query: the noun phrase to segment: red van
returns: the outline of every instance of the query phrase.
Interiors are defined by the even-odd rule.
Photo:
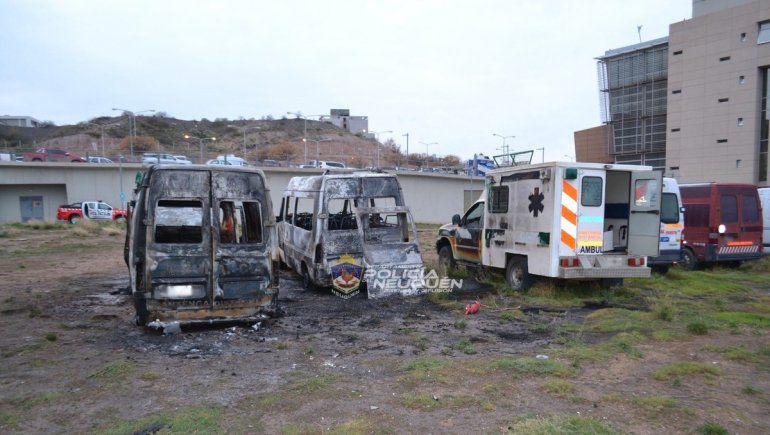
[[[757,259],[761,256],[762,236],[761,206],[756,186],[748,184],[717,183],[680,185],[685,221],[681,266],[692,270],[701,263],[728,262],[737,264],[745,260]]]

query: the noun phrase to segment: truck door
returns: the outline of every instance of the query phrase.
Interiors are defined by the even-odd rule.
[[[270,251],[267,246],[266,228],[262,222],[269,221],[268,209],[265,204],[265,188],[261,175],[248,173],[212,171],[212,181],[211,196],[213,223],[212,240],[213,254],[213,279],[214,301],[253,300],[265,295],[270,282],[270,270],[271,264]]]
[[[480,255],[481,251],[480,247],[482,230],[484,221],[484,214],[485,202],[478,202],[471,207],[462,219],[460,225],[456,231],[456,241],[457,255],[459,259],[477,263],[481,261]]]
[[[580,171],[579,186],[579,197],[577,219],[577,227],[576,250],[579,255],[601,254],[603,250],[603,241],[605,206],[605,183],[606,173],[602,170],[585,169]]]
[[[660,210],[661,204],[662,175],[660,171],[632,171],[631,176],[630,203],[628,238],[628,255],[655,256],[659,255]]]

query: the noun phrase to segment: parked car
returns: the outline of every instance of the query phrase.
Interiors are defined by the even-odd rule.
[[[534,283],[534,276],[567,279],[600,279],[605,286],[616,285],[626,277],[650,277],[650,268],[646,267],[646,257],[659,255],[659,241],[661,194],[661,174],[648,166],[598,164],[594,163],[557,162],[496,168],[487,172],[485,180],[486,189],[477,202],[462,215],[453,215],[451,224],[440,227],[436,244],[441,269],[448,269],[458,264],[502,270],[510,286],[515,290],[525,290]]]
[[[24,153],[23,157],[25,161],[42,162],[68,162],[79,163],[88,161],[85,158],[76,153],[72,153],[64,150],[58,149],[41,148],[32,153]]]
[[[716,183],[679,185],[684,206],[685,227],[681,265],[692,270],[705,263],[728,262],[734,264],[747,260],[758,259],[761,255],[762,239],[763,235],[762,210],[756,186],[748,184]]]
[[[175,155],[173,156],[177,159],[177,163],[182,164],[192,164],[192,161],[187,158],[186,156],[182,155]]]
[[[762,208],[763,236],[763,254],[770,254],[770,188],[765,188],[759,188],[758,192]]]
[[[270,159],[266,159],[259,162],[258,163],[259,165],[267,167],[281,167],[282,165],[278,161]]]
[[[234,164],[228,161],[217,159],[211,159],[206,162],[206,165],[225,166],[235,166]]]
[[[334,168],[346,168],[345,164],[341,162],[331,161],[320,161],[312,160],[308,163],[310,167],[325,169]]]
[[[186,165],[193,164],[188,160],[184,159],[180,159],[173,155],[168,154],[156,153],[144,153],[143,156],[142,163],[149,164],[182,164]]]
[[[23,161],[23,156],[15,154],[16,153],[0,153],[0,161]]]
[[[356,295],[362,282],[366,283],[369,298],[384,297],[395,291],[407,295],[423,292],[424,284],[413,272],[422,271],[423,261],[420,253],[416,229],[410,210],[404,203],[401,187],[395,175],[383,173],[355,172],[337,173],[305,177],[292,177],[284,192],[278,217],[279,253],[282,261],[303,277],[304,288],[331,287],[335,294],[345,298]],[[367,268],[379,275],[379,271],[403,271],[406,276],[397,290],[386,288],[384,282],[366,282],[365,275]]]
[[[110,164],[114,162],[110,159],[105,157],[95,156],[89,156],[88,159],[88,163],[93,163]]]
[[[681,256],[681,248],[683,240],[684,216],[679,187],[677,181],[672,178],[663,178],[663,185],[661,201],[660,228],[660,238],[659,245],[660,255],[648,258],[648,263],[655,270],[661,273],[666,273],[671,266],[679,263]]]
[[[99,201],[84,201],[60,206],[57,211],[57,219],[70,222],[73,225],[82,219],[103,220],[109,220],[121,222],[125,222],[127,215],[126,210],[115,208],[105,202]]]
[[[225,161],[228,165],[237,166],[249,166],[248,161],[242,158],[236,156],[232,154],[227,155],[221,155],[216,158],[216,160]]]
[[[195,323],[207,324],[230,321],[257,321],[264,313],[276,310],[279,273],[275,224],[270,195],[263,172],[257,169],[226,166],[192,166],[188,167],[153,165],[138,180],[134,200],[129,203],[128,233],[124,250],[138,325],[146,325],[148,321]]]

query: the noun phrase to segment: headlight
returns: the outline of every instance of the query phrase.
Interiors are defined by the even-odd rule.
[[[199,299],[205,297],[206,293],[203,285],[198,284],[196,285],[159,285],[154,288],[154,297],[160,299]]]
[[[718,227],[718,231],[720,234],[724,234],[726,230],[726,228],[724,224],[720,224]]]

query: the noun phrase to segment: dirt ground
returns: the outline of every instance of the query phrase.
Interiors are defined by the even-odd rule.
[[[45,230],[8,227],[0,235],[0,323],[5,334],[0,335],[0,432],[94,432],[107,433],[204,432],[268,433],[491,432],[549,430],[600,433],[689,433],[723,428],[732,433],[770,433],[770,280],[766,271],[742,270],[749,287],[716,291],[707,284],[702,291],[680,293],[691,281],[671,284],[664,277],[615,290],[542,288],[524,296],[509,293],[492,277],[479,282],[464,271],[464,290],[445,295],[371,301],[359,296],[345,301],[326,291],[304,292],[296,275],[282,271],[279,301],[286,315],[259,324],[191,330],[168,336],[134,327],[131,300],[124,293],[128,276],[122,257],[122,235],[97,229],[86,235],[65,227]],[[702,331],[688,307],[702,315],[701,304],[726,306],[705,318]],[[420,235],[428,264],[434,261],[432,230],[423,230]],[[463,305],[478,297],[483,305],[478,315],[463,316]],[[719,320],[734,312],[745,314],[723,323]],[[667,302],[676,307],[669,316]]]

